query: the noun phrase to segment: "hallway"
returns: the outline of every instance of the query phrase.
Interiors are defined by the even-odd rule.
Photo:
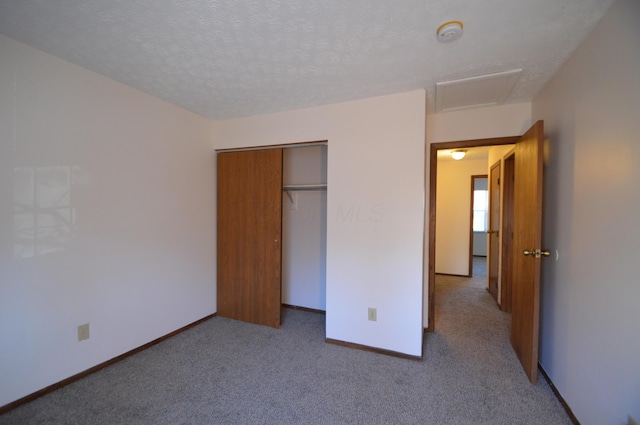
[[[472,258],[472,277],[477,278],[483,277],[486,278],[487,272],[487,261],[488,257],[474,256]]]
[[[424,360],[440,373],[444,382],[461,381],[456,383],[459,387],[461,402],[478,404],[476,408],[497,412],[504,401],[518,397],[526,403],[542,405],[544,409],[532,408],[539,411],[539,417],[520,417],[521,423],[539,423],[570,424],[571,422],[545,380],[541,378],[536,385],[530,384],[510,344],[510,314],[502,311],[486,289],[486,258],[474,257],[473,277],[469,278],[456,276],[436,275],[436,290],[435,333],[427,334]]]

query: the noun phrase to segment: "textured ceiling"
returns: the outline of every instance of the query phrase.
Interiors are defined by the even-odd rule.
[[[430,113],[434,110],[435,84],[439,82],[522,68],[522,75],[504,103],[529,102],[611,5],[613,0],[240,0],[0,0],[0,33],[210,118],[218,120],[301,108],[419,89],[427,89]],[[464,21],[464,34],[459,40],[444,44],[437,42],[435,32],[440,24],[452,19]]]

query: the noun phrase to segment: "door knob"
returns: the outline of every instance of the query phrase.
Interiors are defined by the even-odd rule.
[[[540,258],[543,256],[550,256],[550,252],[547,250],[536,249],[534,250],[525,250],[523,251],[523,255],[528,256],[533,256],[536,258]]]

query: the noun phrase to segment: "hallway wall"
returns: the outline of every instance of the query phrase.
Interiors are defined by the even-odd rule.
[[[439,160],[438,165],[436,211],[436,273],[467,276],[469,272],[470,236],[471,186],[471,176],[486,174],[487,160],[469,160],[463,159],[458,161],[448,160]]]

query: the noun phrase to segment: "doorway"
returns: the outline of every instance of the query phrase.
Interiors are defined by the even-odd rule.
[[[428,265],[428,295],[429,299],[428,312],[428,323],[427,332],[435,332],[435,286],[436,264],[436,243],[437,233],[436,226],[437,222],[436,217],[438,166],[438,150],[449,150],[471,148],[477,147],[496,146],[513,144],[518,140],[519,136],[513,136],[507,137],[451,142],[435,143],[430,145],[430,173],[429,206],[429,233],[428,250],[429,254]]]
[[[431,145],[430,169],[429,272],[429,290],[428,331],[435,331],[435,264],[436,218],[437,154],[440,149],[451,149],[468,147],[511,144],[515,145],[514,156],[513,248],[512,289],[511,345],[531,382],[537,383],[537,364],[538,360],[540,279],[541,259],[551,254],[542,247],[542,200],[543,184],[544,122],[538,121],[521,136],[435,144]]]

